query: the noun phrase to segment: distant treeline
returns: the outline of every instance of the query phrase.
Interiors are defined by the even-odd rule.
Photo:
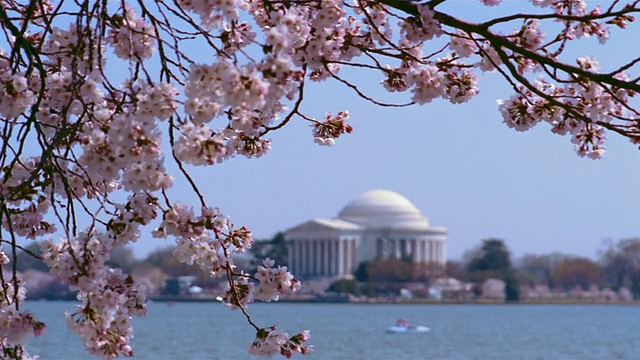
[[[359,264],[354,274],[356,280],[363,283],[379,283],[430,282],[444,275],[465,282],[480,283],[491,277],[505,281],[507,298],[518,299],[520,286],[544,285],[551,289],[562,289],[569,290],[580,287],[586,290],[592,285],[615,290],[623,287],[628,288],[636,299],[640,299],[640,237],[610,243],[597,260],[566,254],[528,254],[513,260],[505,241],[498,239],[487,239],[466,253],[461,261],[450,261],[443,267],[433,264],[414,264],[408,259],[379,259]],[[172,254],[172,248],[164,248],[153,251],[143,259],[136,259],[131,248],[115,248],[107,264],[130,274],[139,281],[144,281],[151,293],[161,291],[168,278],[188,275],[195,276],[194,284],[204,288],[217,288],[224,279],[213,278],[198,268],[178,262]],[[282,234],[277,234],[273,239],[258,241],[254,244],[252,255],[236,259],[238,267],[246,271],[251,271],[266,257],[273,259],[279,264],[287,265],[287,248]],[[38,243],[32,243],[18,256],[17,269],[22,273],[49,272],[46,266],[38,257],[41,248]],[[60,283],[52,279],[45,281],[39,279],[37,289],[31,289],[41,297],[54,297],[62,292]]]
[[[505,280],[507,299],[515,300],[519,297],[518,290],[521,286],[533,287],[540,285],[553,289],[569,291],[577,287],[587,290],[594,285],[616,291],[623,287],[630,290],[635,299],[640,299],[640,238],[631,238],[609,243],[596,260],[569,254],[556,253],[546,254],[527,254],[519,258],[513,259],[504,239],[489,239],[481,241],[477,246],[466,252],[461,261],[448,261],[443,269],[435,264],[415,264],[409,259],[379,259],[359,264],[354,274],[356,280],[360,282],[388,283],[417,282],[430,282],[439,277],[448,276],[464,282],[481,283],[490,278]],[[256,258],[270,257],[283,265],[287,263],[287,250],[282,234],[278,234],[272,240],[257,242],[254,253]]]

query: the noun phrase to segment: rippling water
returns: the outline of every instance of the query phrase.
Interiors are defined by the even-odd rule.
[[[292,334],[305,329],[311,330],[314,353],[307,359],[546,359],[640,359],[640,307],[619,305],[436,305],[360,304],[308,304],[275,303],[271,304],[252,304],[249,309],[257,323],[264,326],[277,325]],[[253,333],[239,312],[229,310],[216,303],[179,303],[172,307],[165,303],[149,303],[147,317],[135,320],[134,350],[138,359],[250,359],[245,349],[253,337]],[[39,354],[42,359],[91,359],[82,348],[80,340],[65,327],[62,312],[73,309],[74,302],[30,302],[27,307],[48,324],[48,333],[30,342],[29,349],[32,354]],[[412,323],[431,327],[431,332],[419,334],[388,334],[383,331],[401,317],[410,319]]]

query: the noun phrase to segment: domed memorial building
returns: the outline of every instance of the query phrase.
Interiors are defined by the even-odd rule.
[[[288,247],[288,260],[289,268],[297,277],[308,278],[339,277],[351,275],[360,262],[378,259],[406,259],[416,263],[436,263],[444,265],[446,258],[446,227],[431,227],[427,218],[405,197],[395,192],[387,190],[372,190],[361,194],[354,199],[339,213],[337,218],[329,219],[315,218],[288,230],[284,234]]]

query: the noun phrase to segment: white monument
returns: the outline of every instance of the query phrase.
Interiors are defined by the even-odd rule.
[[[444,265],[446,261],[446,228],[429,226],[429,222],[411,202],[403,196],[395,192],[387,190],[373,190],[361,194],[351,201],[339,214],[337,218],[329,219],[315,218],[288,230],[284,234],[288,247],[288,262],[290,271],[298,277],[307,278],[341,277],[351,275],[360,262],[378,259],[398,258],[418,263],[435,263]]]

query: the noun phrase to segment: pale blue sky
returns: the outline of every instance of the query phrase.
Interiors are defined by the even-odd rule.
[[[351,110],[354,132],[341,138],[333,148],[321,147],[313,142],[309,125],[303,121],[295,121],[274,135],[272,152],[259,159],[236,158],[208,169],[200,168],[194,170],[210,204],[218,206],[238,225],[246,225],[255,232],[255,238],[266,238],[314,217],[333,217],[355,196],[370,189],[383,188],[397,191],[413,202],[434,225],[447,227],[449,231],[448,256],[455,259],[487,237],[503,238],[514,254],[559,252],[594,257],[603,240],[640,236],[640,190],[640,151],[625,139],[612,134],[607,144],[608,151],[603,159],[596,161],[577,157],[568,138],[553,135],[545,123],[526,133],[518,133],[504,125],[495,100],[510,93],[502,84],[494,85],[497,76],[484,76],[481,85],[481,94],[468,104],[453,106],[444,101],[406,109],[381,109],[366,103],[341,87],[327,83],[318,85],[306,106],[308,113],[321,117],[326,109],[336,112],[344,108]],[[155,246],[157,240],[141,240],[136,252]],[[185,182],[177,178],[176,189],[186,188]]]
[[[314,217],[334,217],[354,197],[364,191],[381,188],[396,191],[411,200],[434,225],[448,228],[448,253],[450,259],[457,259],[483,239],[494,237],[504,239],[514,254],[559,252],[595,257],[604,240],[640,236],[640,151],[624,138],[610,133],[605,158],[595,161],[577,157],[569,138],[552,134],[545,123],[526,133],[518,133],[503,124],[495,100],[510,97],[511,91],[497,74],[481,75],[480,95],[468,103],[454,106],[445,101],[401,109],[381,109],[358,98],[353,92],[334,82],[310,84],[303,109],[309,115],[321,118],[326,111],[350,110],[354,132],[339,139],[333,148],[321,147],[314,143],[309,124],[298,118],[273,135],[272,151],[264,157],[251,160],[236,158],[208,169],[200,168],[194,170],[210,205],[218,206],[238,225],[248,225],[258,239],[266,238]],[[596,41],[586,42],[585,55],[594,55],[606,62],[618,59],[618,55],[638,54],[640,48],[632,30],[618,34],[614,42],[604,47],[598,46]],[[134,247],[139,256],[154,248],[171,243],[143,237]],[[379,95],[378,78],[364,78],[364,88]],[[185,194],[186,182],[178,177],[173,193]],[[192,199],[183,197],[180,201],[198,204]],[[476,4],[458,1],[453,4]]]

